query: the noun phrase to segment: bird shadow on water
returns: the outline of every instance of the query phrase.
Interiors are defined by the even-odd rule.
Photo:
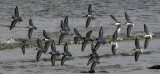
[[[82,71],[79,73],[110,73],[107,71],[96,71],[93,70],[89,71]]]

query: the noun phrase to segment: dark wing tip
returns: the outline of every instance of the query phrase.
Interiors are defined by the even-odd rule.
[[[64,17],[67,19],[68,19],[68,16]]]
[[[128,15],[125,11],[125,16],[127,20],[128,16]]]
[[[74,32],[77,33],[77,29],[75,28],[74,27]]]
[[[91,43],[91,48],[93,52],[94,50],[94,45],[95,44]]]
[[[145,23],[144,25],[144,29],[147,27]]]
[[[61,65],[65,65],[64,64],[66,57],[67,56],[63,56],[61,60]]]
[[[51,50],[55,45],[55,44],[54,40],[52,40],[51,46]]]
[[[113,17],[114,19],[114,15],[110,15],[112,19]]]
[[[92,31],[91,29],[89,32],[87,32],[86,36],[89,37],[91,35]]]
[[[66,42],[64,46],[64,51],[68,51],[68,43]]]
[[[136,44],[138,41],[138,37],[136,37],[135,42]]]
[[[89,4],[89,7],[91,7],[91,4]]]
[[[16,6],[15,10],[16,8],[16,13],[18,9],[18,6]]]
[[[65,45],[66,46],[69,44],[66,42]]]
[[[90,30],[89,33],[92,33],[92,30]]]
[[[37,38],[37,42],[41,41],[39,40],[41,39]]]
[[[46,31],[44,29],[43,31],[43,35],[44,35]]]
[[[139,57],[139,53],[137,52],[135,52],[135,62],[137,62]]]
[[[91,21],[91,18],[87,18],[86,25],[86,27],[87,29]]]
[[[144,24],[144,30],[148,35],[149,30],[148,32],[148,28],[146,24]]]
[[[41,56],[41,52],[37,51],[39,52],[37,52],[36,61],[40,61],[39,60]]]
[[[48,37],[47,33],[44,29],[43,31],[43,35],[44,37]]]
[[[64,28],[64,22],[65,21],[61,20],[61,28]]]
[[[56,41],[52,40],[52,44],[53,43]]]
[[[30,21],[32,21],[31,17],[29,20]]]
[[[11,26],[10,29],[11,30],[12,30]]]
[[[115,46],[112,45],[112,52],[114,56],[116,52]]]
[[[138,37],[136,37],[136,40],[138,40]]]
[[[29,19],[29,25],[33,25],[32,20],[33,19]]]
[[[76,29],[77,28],[74,28],[74,32]]]
[[[102,25],[100,28],[101,29],[103,29]]]
[[[126,17],[128,15],[126,11],[125,14]]]

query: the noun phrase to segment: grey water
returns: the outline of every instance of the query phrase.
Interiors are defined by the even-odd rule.
[[[28,23],[30,18],[33,20],[33,24],[39,29],[33,31],[33,34],[30,41],[34,41],[38,38],[44,38],[42,33],[44,29],[56,42],[59,39],[60,21],[64,20],[65,16],[69,16],[69,25],[71,29],[72,34],[75,27],[84,37],[87,31],[93,30],[91,37],[98,37],[98,33],[101,26],[103,27],[103,35],[106,36],[112,35],[115,31],[116,27],[111,25],[115,22],[110,16],[111,14],[115,16],[122,24],[126,22],[125,18],[124,13],[127,12],[130,18],[135,24],[134,28],[132,30],[132,34],[140,33],[144,33],[143,25],[146,24],[151,32],[155,35],[159,37],[160,31],[160,1],[156,0],[40,0],[42,1],[36,0],[0,0],[0,42],[0,46],[4,46],[3,42],[8,40],[12,38],[17,39],[17,38],[24,39],[28,39],[28,29],[24,27],[30,24]],[[91,53],[91,47],[90,42],[85,48],[84,52],[81,52],[81,44],[75,45],[73,44],[69,45],[69,50],[73,55],[70,59],[66,61],[64,66],[60,66],[60,60],[56,60],[56,66],[52,66],[50,60],[50,55],[43,54],[39,62],[35,61],[37,51],[33,51],[37,46],[26,48],[26,54],[22,56],[22,52],[20,46],[16,47],[16,48],[0,50],[0,73],[5,74],[28,74],[35,73],[33,74],[64,73],[69,73],[67,74],[76,73],[80,73],[84,71],[90,71],[90,64],[88,67],[87,64],[89,57],[85,57]],[[160,60],[159,58],[160,50],[159,41],[160,43],[160,37],[152,38],[147,49],[144,49],[144,52],[149,52],[149,54],[144,54],[140,55],[138,62],[134,62],[134,56],[124,56],[120,54],[125,53],[134,53],[131,51],[135,46],[134,39],[130,40],[126,40],[118,42],[119,46],[115,56],[112,55],[111,50],[111,45],[109,44],[102,45],[96,52],[103,57],[100,58],[100,64],[97,65],[95,69],[96,73],[125,74],[145,73],[148,74],[158,74],[160,71],[158,70],[150,70],[145,68],[154,65],[159,64]],[[19,13],[23,20],[22,22],[18,22],[12,30],[8,30],[12,20],[11,18],[14,13],[14,10],[17,5],[19,9]],[[83,17],[88,13],[88,4],[92,4],[93,15],[95,13],[96,19],[92,20],[88,28],[86,30],[85,25],[87,18]],[[126,34],[126,30],[127,26],[123,25],[120,33]],[[56,45],[57,49],[61,52],[63,52],[63,45]],[[63,40],[65,41],[69,40],[73,40],[73,36],[68,36]],[[144,44],[144,39],[141,39],[140,42],[142,49]],[[108,54],[109,56],[102,56]],[[63,56],[60,56],[59,59]],[[16,41],[19,43],[21,42]]]

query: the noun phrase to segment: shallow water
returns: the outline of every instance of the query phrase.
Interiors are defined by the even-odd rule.
[[[144,23],[148,26],[149,30],[155,34],[155,38],[150,41],[148,48],[143,51],[145,52],[149,52],[149,54],[144,54],[140,55],[138,62],[135,62],[133,56],[124,56],[120,54],[125,53],[134,53],[130,50],[134,48],[134,38],[132,39],[123,40],[118,43],[119,45],[116,56],[112,56],[111,51],[111,45],[107,44],[102,46],[98,49],[97,53],[102,56],[100,59],[100,64],[95,67],[96,73],[111,73],[115,74],[124,73],[128,74],[129,73],[133,74],[138,73],[155,74],[159,72],[159,70],[150,70],[145,67],[154,65],[160,62],[159,55],[160,51],[159,47],[160,31],[159,19],[160,21],[160,2],[156,0],[133,0],[135,1],[127,0],[99,0],[101,1],[93,0],[61,0],[63,1],[57,0],[44,0],[40,1],[32,0],[6,0],[4,1],[0,0],[0,22],[1,20],[0,27],[0,45],[5,50],[0,50],[0,73],[7,74],[28,74],[32,73],[37,74],[42,73],[40,74],[49,73],[80,73],[84,71],[88,71],[90,69],[90,65],[88,66],[86,65],[89,58],[87,57],[91,52],[91,48],[89,43],[83,52],[81,52],[81,44],[75,45],[73,44],[69,45],[69,50],[73,55],[70,60],[66,61],[64,66],[60,66],[60,60],[56,61],[56,66],[51,66],[50,57],[50,55],[43,54],[39,62],[35,61],[37,51],[33,51],[36,45],[34,41],[38,38],[42,39],[43,37],[42,31],[45,30],[48,32],[52,39],[54,39],[57,43],[59,36],[58,32],[60,29],[60,21],[64,19],[68,14],[69,18],[69,25],[71,28],[71,33],[73,33],[73,29],[76,27],[83,37],[89,30],[93,30],[91,37],[97,37],[99,30],[100,26],[103,26],[104,36],[108,36],[114,33],[116,27],[111,25],[115,22],[110,16],[112,13],[119,20],[123,23],[125,23],[125,19],[124,14],[126,12],[128,13],[131,19],[135,23],[135,27],[133,28],[131,33],[134,35],[138,32],[143,33],[144,28],[143,27]],[[11,45],[1,43],[8,40],[7,39],[15,38],[16,39],[23,39],[27,38],[28,29],[23,27],[26,27],[30,18],[32,18],[34,24],[38,29],[33,31],[33,34],[30,43],[34,42],[32,47],[26,48],[26,54],[22,56],[22,52],[19,45],[20,41],[16,40],[19,44],[15,43],[13,47]],[[20,15],[24,22],[17,23],[15,27],[10,31],[9,29],[12,19],[9,18],[13,15],[14,9],[16,5],[19,7]],[[85,27],[86,18],[84,16],[87,12],[88,4],[92,4],[92,9],[94,14],[96,15],[96,19],[91,22],[87,30]],[[63,51],[63,45],[56,45],[57,49],[61,52]],[[63,41],[73,40],[73,37],[67,36]],[[126,26],[122,26],[121,33],[126,33]],[[141,47],[143,48],[144,40],[145,39],[141,39],[140,42]],[[62,57],[60,55],[59,59]]]
[[[52,67],[50,60],[50,55],[44,54],[43,53],[41,59],[40,57],[40,62],[36,62],[36,55],[37,51],[33,51],[34,48],[35,50],[35,47],[26,49],[26,54],[22,56],[22,52],[20,48],[17,48],[10,50],[11,49],[1,50],[0,54],[1,58],[0,57],[1,62],[0,67],[0,72],[5,73],[3,74],[8,74],[12,73],[19,74],[23,73],[24,74],[33,73],[37,73],[41,74],[46,73],[80,73],[86,71],[87,71],[90,69],[90,65],[88,66],[86,65],[89,58],[90,57],[85,57],[88,56],[91,52],[90,45],[89,43],[83,53],[81,50],[76,48],[81,48],[81,45],[69,45],[69,50],[72,54],[73,57],[70,58],[72,59],[66,60],[64,67],[60,65],[60,60],[57,60],[55,64],[57,65],[53,66]],[[134,60],[134,56],[123,56],[120,54],[125,52],[128,53],[132,53],[134,52],[130,50],[135,47],[133,46],[134,41],[129,41],[119,42],[119,47],[117,51],[117,53],[114,57],[111,53],[110,45],[104,45],[99,48],[97,53],[101,56],[103,55],[107,55],[100,58],[100,64],[97,65],[95,69],[96,73],[118,73],[116,74],[123,73],[132,73],[130,74],[139,73],[148,73],[146,74],[159,73],[160,71],[158,70],[150,70],[145,67],[148,67],[157,64],[159,64],[160,60],[159,58],[160,56],[160,49],[156,49],[160,47],[160,46],[156,43],[160,41],[160,40],[154,39],[150,42],[148,49],[145,49],[142,51],[147,52],[147,51],[151,53],[147,54],[144,54],[140,55],[138,62],[135,62]],[[56,47],[58,51],[63,52],[63,46],[61,45],[57,45]],[[140,41],[141,47],[143,44],[143,40]],[[61,56],[57,58],[59,59],[63,56]],[[126,45],[125,47],[123,46]]]

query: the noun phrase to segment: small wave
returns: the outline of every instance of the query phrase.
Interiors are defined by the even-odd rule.
[[[21,43],[24,39],[25,38],[13,38],[3,41],[0,42],[0,50],[3,49],[9,49],[14,48],[22,46],[20,45]],[[135,32],[137,33],[132,33],[130,37],[128,38],[127,39],[127,35],[124,33],[119,34],[118,38],[117,39],[118,42],[128,40],[135,40],[136,36],[137,37],[140,39],[144,39],[144,37],[145,33],[143,32]],[[69,44],[74,44],[73,37],[68,36],[68,37],[64,39],[64,41],[60,44],[63,45],[67,42]],[[34,38],[30,40],[27,40],[27,42],[30,46],[28,47],[36,47],[37,45],[36,38]],[[104,41],[105,39],[108,43],[111,42],[112,38],[112,35],[106,35],[108,36],[104,36]],[[153,36],[154,39],[160,39],[160,33],[154,33]],[[83,40],[82,39],[78,41],[77,44],[82,44]],[[92,37],[92,38],[96,44],[97,40],[96,42],[97,37]],[[55,33],[51,33],[50,32],[51,36],[56,35],[57,37],[57,34]],[[58,46],[58,41],[56,41],[55,42]]]
[[[12,38],[4,41],[1,41],[2,44],[7,44],[16,43],[20,43],[14,40],[16,39]]]

